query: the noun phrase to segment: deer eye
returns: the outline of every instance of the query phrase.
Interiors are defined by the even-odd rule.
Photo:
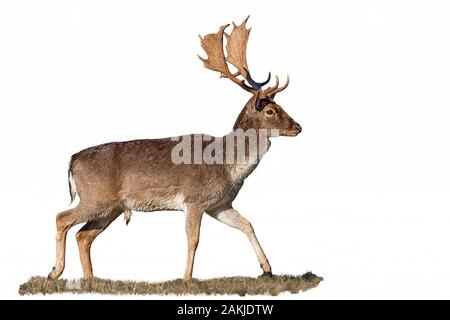
[[[266,115],[271,116],[273,116],[274,112],[275,111],[271,109],[267,109],[269,110],[266,110]]]

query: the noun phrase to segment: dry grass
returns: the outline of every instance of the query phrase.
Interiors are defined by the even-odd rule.
[[[96,278],[89,280],[68,280],[62,279],[54,281],[46,278],[37,276],[30,278],[27,282],[20,285],[19,291],[19,295],[34,294],[82,293],[93,293],[117,295],[213,295],[236,294],[242,296],[247,295],[270,295],[274,296],[286,291],[294,294],[300,291],[305,291],[315,287],[324,279],[309,272],[301,276],[281,275],[280,276],[251,278],[253,277],[230,277],[205,280],[193,280],[189,283],[185,283],[180,279],[158,283],[127,281],[118,281]]]

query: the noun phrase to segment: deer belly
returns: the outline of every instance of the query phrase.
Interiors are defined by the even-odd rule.
[[[173,196],[154,196],[142,198],[143,197],[128,197],[124,202],[125,208],[130,209],[136,211],[143,211],[147,212],[154,211],[164,211],[169,210],[184,211],[184,198],[181,194],[177,194]]]

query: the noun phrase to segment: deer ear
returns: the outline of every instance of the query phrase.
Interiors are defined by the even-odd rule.
[[[256,109],[259,111],[262,111],[266,105],[267,105],[272,102],[270,99],[266,98],[261,98],[261,100],[260,98]]]
[[[258,90],[258,94],[254,95],[256,96],[255,101],[255,107],[256,111],[262,111],[266,105],[267,106],[270,103],[272,102],[271,97],[267,97],[259,93],[261,91],[259,91]]]
[[[253,112],[256,111],[260,112],[259,111],[263,110],[266,105],[271,102],[271,100],[263,95],[262,96],[261,91],[257,91],[254,95],[247,107],[249,111]]]

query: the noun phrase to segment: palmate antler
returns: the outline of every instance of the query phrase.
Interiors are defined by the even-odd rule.
[[[270,81],[271,75],[270,71],[267,80],[261,83],[255,82],[251,77],[248,66],[246,60],[246,52],[249,35],[251,28],[247,29],[245,25],[249,18],[249,15],[238,27],[233,21],[233,29],[229,36],[225,33],[227,40],[227,44],[226,48],[228,55],[225,60],[230,63],[237,68],[239,74],[243,76],[253,88],[259,90]]]
[[[207,59],[198,56],[203,62],[205,67],[211,70],[215,71],[220,72],[222,77],[225,77],[231,80],[240,86],[247,91],[254,93],[256,91],[254,88],[250,87],[245,84],[245,80],[241,80],[237,78],[237,75],[233,75],[230,71],[227,64],[224,53],[223,46],[223,37],[225,28],[229,26],[229,24],[227,25],[221,26],[218,32],[204,36],[204,38],[200,37],[202,47],[207,54],[208,55]]]
[[[233,22],[233,29],[230,34],[226,34],[225,30],[228,25],[221,26],[218,32],[206,35],[204,38],[200,37],[202,47],[208,56],[207,59],[198,56],[203,62],[205,67],[214,71],[220,72],[222,77],[228,78],[246,90],[255,94],[265,85],[270,81],[271,76],[270,72],[267,80],[261,83],[254,81],[251,77],[246,59],[246,51],[250,30],[245,27],[248,17],[237,27]],[[279,82],[278,76],[276,79],[276,85],[261,91],[265,96],[273,96],[287,87],[289,80],[283,88],[278,88]],[[223,36],[225,35],[227,39],[226,49],[229,56],[225,57],[223,45]],[[234,74],[230,72],[227,62],[233,65],[238,71]],[[238,79],[240,75],[245,79]],[[246,79],[249,85],[245,84]]]

